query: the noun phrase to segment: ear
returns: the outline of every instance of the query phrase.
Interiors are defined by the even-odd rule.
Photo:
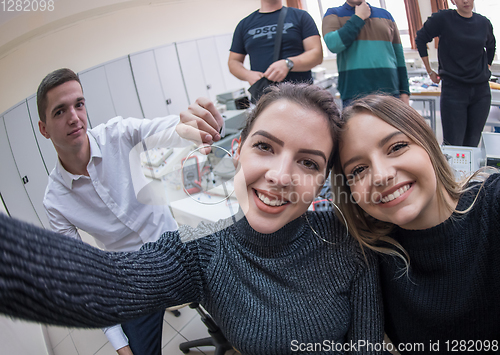
[[[39,130],[40,132],[45,138],[50,139],[50,135],[49,134],[46,130],[46,123],[40,120],[39,119],[38,124]]]
[[[234,153],[232,158],[233,162],[235,168],[237,168],[238,164],[239,164],[240,154],[240,146],[239,144],[235,153]]]

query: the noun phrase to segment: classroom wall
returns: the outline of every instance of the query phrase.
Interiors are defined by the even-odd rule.
[[[0,113],[5,111],[23,99],[35,93],[39,82],[50,71],[67,66],[77,72],[130,53],[174,42],[233,32],[240,19],[259,8],[260,4],[259,0],[118,0],[55,0],[53,12],[41,12],[9,13],[6,22],[3,14],[0,21]]]

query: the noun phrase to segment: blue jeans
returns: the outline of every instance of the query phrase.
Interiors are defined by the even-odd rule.
[[[477,84],[466,84],[457,82],[447,78],[442,79],[441,100],[441,116],[443,132],[443,138],[444,144],[459,146],[464,146],[477,147],[479,143],[484,126],[489,114],[491,102],[491,92],[488,82]]]
[[[162,311],[161,312],[153,313],[122,324],[122,328],[129,340],[129,345],[134,355],[161,355],[162,346],[162,330],[164,314],[166,312]]]

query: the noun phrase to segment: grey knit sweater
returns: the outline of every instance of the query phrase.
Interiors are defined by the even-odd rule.
[[[476,353],[489,348],[490,353],[500,353],[500,174],[495,174],[488,179],[479,193],[478,183],[460,198],[457,209],[464,211],[474,203],[474,207],[464,215],[455,214],[444,222],[430,229],[418,231],[396,229],[394,236],[410,255],[410,268],[408,276],[401,276],[401,266],[393,258],[385,258],[381,263],[381,274],[385,312],[386,331],[390,339],[396,344],[419,344],[419,348],[404,353],[428,353],[432,354],[445,353]]]
[[[183,235],[205,236],[182,243],[178,232],[165,233],[156,243],[147,243],[139,252],[115,253],[102,251],[80,242],[0,215],[0,312],[17,317],[52,324],[81,327],[100,327],[119,323],[170,306],[196,301],[203,305],[214,318],[234,347],[244,354],[342,354],[350,351],[337,351],[345,341],[344,349],[363,354],[379,353],[367,346],[381,344],[383,337],[382,312],[374,257],[368,252],[366,261],[359,247],[332,215],[311,213],[308,218],[318,234],[336,243],[332,245],[322,241],[312,233],[303,216],[293,221],[275,233],[264,235],[253,230],[244,218],[224,229],[209,235],[211,228],[204,226],[197,230],[183,230]]]

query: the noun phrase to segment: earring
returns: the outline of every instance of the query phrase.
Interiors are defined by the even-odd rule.
[[[346,239],[348,238],[349,234],[348,225],[345,217],[343,213],[337,205],[331,200],[325,197],[324,198],[324,199],[334,206],[339,212],[344,220],[344,224],[346,228]],[[337,244],[327,240],[320,236],[312,226],[309,221],[306,212],[305,217],[307,222],[309,226],[312,231],[318,238],[324,242],[334,245]]]

